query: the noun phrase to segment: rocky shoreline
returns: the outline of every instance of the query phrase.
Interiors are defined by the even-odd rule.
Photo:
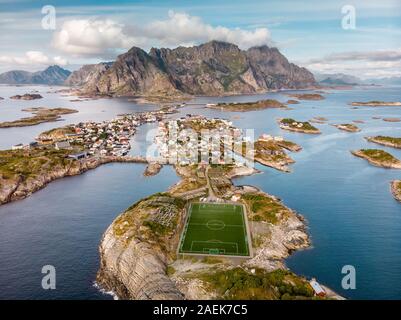
[[[398,107],[401,106],[401,102],[394,102],[376,101],[369,101],[367,102],[351,102],[350,105],[353,106],[370,106],[374,107],[389,106],[394,106]]]
[[[386,152],[382,150],[370,149],[366,149],[368,150],[363,150],[351,151],[352,154],[357,157],[362,158],[366,160],[371,164],[375,166],[390,169],[401,169],[401,161],[393,157],[393,156]]]
[[[219,271],[226,272],[234,272],[239,264],[252,275],[253,269],[262,272],[275,272],[286,269],[283,259],[289,256],[293,251],[310,247],[310,240],[306,230],[306,223],[302,216],[285,206],[276,198],[251,187],[244,188],[235,187],[245,200],[249,195],[258,195],[265,198],[280,207],[277,223],[268,223],[261,221],[249,221],[255,249],[254,255],[251,259],[243,261],[223,257],[198,259],[186,257],[178,259],[176,251],[179,241],[179,236],[184,226],[185,216],[185,205],[176,206],[176,222],[165,232],[159,233],[147,227],[149,204],[160,203],[160,198],[167,198],[168,204],[179,202],[175,193],[181,182],[165,193],[153,195],[136,203],[115,219],[105,232],[99,245],[100,267],[97,276],[97,282],[102,288],[115,292],[120,299],[212,299],[220,297],[217,291],[213,290],[204,278],[205,275],[212,275]],[[256,169],[245,167],[238,167],[228,171],[226,175],[230,179],[256,173]],[[191,175],[188,168],[180,167],[175,167],[177,173],[185,180]]]
[[[121,163],[147,163],[146,159],[125,157],[115,157],[109,156],[95,159],[93,158],[77,161],[71,161],[70,164],[64,167],[53,168],[45,173],[38,174],[31,178],[24,180],[20,177],[13,179],[5,179],[0,176],[0,205],[14,201],[23,199],[29,196],[33,193],[44,188],[51,182],[55,180],[70,176],[73,176],[81,174],[89,170],[94,169],[104,164],[116,162]]]
[[[401,180],[395,180],[391,182],[390,185],[391,192],[393,196],[397,201],[401,202]]]
[[[341,130],[349,132],[360,132],[361,130],[360,128],[355,125],[351,124],[339,124],[335,125],[332,125],[340,130]]]
[[[381,136],[378,136],[374,137],[365,137],[365,138],[367,141],[375,143],[386,146],[400,149],[401,147],[401,139],[399,138],[387,137]]]
[[[31,100],[42,99],[43,97],[39,94],[28,94],[27,92],[27,94],[11,96],[10,99],[17,100]]]
[[[78,112],[78,110],[65,108],[53,108],[37,107],[32,108],[22,109],[22,111],[26,112],[30,112],[34,115],[30,117],[26,117],[16,120],[12,121],[0,122],[0,128],[4,128],[21,127],[37,125],[42,123],[49,122],[59,121],[61,119],[61,115],[76,113]]]
[[[161,164],[157,162],[152,162],[148,164],[144,172],[144,176],[153,176],[158,174],[162,168],[162,164]]]

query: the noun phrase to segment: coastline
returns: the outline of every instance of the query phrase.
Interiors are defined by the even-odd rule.
[[[95,169],[101,165],[111,163],[145,163],[149,162],[145,158],[137,157],[125,157],[110,156],[94,159],[87,159],[83,161],[75,161],[65,168],[59,168],[38,176],[34,179],[23,181],[20,178],[15,180],[5,182],[3,179],[2,187],[0,190],[0,206],[7,203],[23,199],[28,197],[32,194],[46,187],[50,183],[56,180],[66,177],[78,175],[82,174],[89,170]]]
[[[401,149],[401,145],[387,141],[381,140],[376,137],[365,137],[366,140],[370,142],[385,146],[394,148],[399,149]]]
[[[281,218],[274,224],[255,221],[249,221],[253,241],[254,255],[251,259],[220,257],[210,258],[177,258],[176,250],[186,217],[185,206],[177,211],[177,222],[167,236],[163,234],[162,242],[153,240],[151,236],[143,236],[148,233],[142,224],[144,205],[150,201],[159,201],[156,197],[176,197],[174,190],[186,179],[191,175],[189,168],[175,166],[175,170],[182,180],[168,189],[167,193],[163,193],[150,196],[137,202],[116,218],[103,235],[99,245],[100,267],[97,276],[97,282],[103,290],[115,292],[119,299],[193,299],[212,299],[219,298],[218,288],[211,289],[205,281],[205,276],[211,276],[217,272],[232,272],[240,262],[250,275],[255,269],[267,273],[279,271],[289,272],[283,260],[296,250],[308,248],[311,244],[308,233],[305,219],[299,214],[282,204],[281,200],[251,186],[235,188],[245,199],[247,195],[256,194],[269,199],[281,207],[283,211]],[[230,179],[260,173],[252,167],[234,167],[226,173],[226,177]],[[343,299],[331,291],[327,289],[328,298]],[[293,277],[306,284],[306,280],[291,273]]]
[[[358,151],[351,151],[351,153],[355,156],[366,160],[371,164],[375,166],[387,169],[401,169],[401,163],[397,158],[397,163],[390,162],[386,161],[379,161],[370,157],[362,152],[361,150],[356,150]]]
[[[401,202],[401,180],[392,180],[390,184],[390,189],[393,196],[397,201]]]

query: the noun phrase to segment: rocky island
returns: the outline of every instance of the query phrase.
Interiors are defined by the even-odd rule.
[[[358,132],[362,130],[354,124],[337,124],[333,126],[341,130],[349,132]]]
[[[323,100],[326,98],[322,95],[317,93],[303,93],[299,94],[288,94],[288,96],[301,100]]]
[[[375,166],[381,167],[384,168],[401,169],[401,161],[385,151],[377,149],[362,149],[355,151],[351,151],[352,154],[358,157],[365,159],[370,163]]]
[[[262,110],[270,108],[284,108],[288,107],[284,104],[276,100],[272,99],[268,99],[266,100],[262,100],[254,102],[238,103],[224,103],[212,104],[208,104],[207,107],[224,111],[233,111],[242,112],[251,111]]]
[[[157,162],[152,162],[148,164],[144,172],[144,176],[153,176],[158,174],[162,168],[162,164],[161,164]]]
[[[10,99],[19,100],[31,100],[42,99],[43,97],[39,94],[33,94],[25,93],[27,94],[11,96]]]
[[[215,166],[195,165],[193,166],[175,166],[177,172],[182,178],[181,182],[171,188],[168,192],[152,195],[134,204],[114,220],[103,235],[99,248],[100,256],[100,267],[97,277],[97,283],[104,289],[113,291],[121,299],[295,299],[314,299],[314,292],[306,279],[296,275],[285,268],[283,261],[292,251],[308,247],[310,243],[302,217],[282,204],[279,199],[250,187],[234,187],[230,181],[232,177],[253,173],[252,169],[235,165],[231,166],[223,165]],[[247,215],[252,235],[253,257],[240,260],[230,259],[223,256],[182,256],[176,252],[184,226],[188,204],[202,197],[199,186],[203,186],[203,194],[215,194],[214,189],[221,191],[219,198],[228,199],[235,193],[237,201],[248,208]],[[196,181],[186,192],[182,194],[182,183],[187,184],[188,181]],[[218,177],[229,181],[223,190],[219,187]]]
[[[60,121],[61,115],[74,113],[78,112],[77,110],[65,108],[53,108],[35,107],[33,108],[24,109],[21,111],[30,112],[35,115],[31,117],[22,118],[18,120],[13,121],[1,122],[0,124],[0,128],[21,127],[27,126],[31,126],[47,122]]]
[[[401,149],[401,138],[396,137],[384,136],[374,136],[372,137],[366,137],[364,138],[370,142],[371,142],[386,146],[396,148]]]
[[[383,118],[383,121],[388,122],[401,122],[401,118],[395,118],[391,117],[393,118]]]
[[[291,172],[287,165],[294,163],[295,161],[285,153],[283,149],[285,149],[296,152],[301,150],[301,147],[294,143],[289,141],[282,140],[281,137],[278,142],[274,137],[270,139],[264,138],[266,137],[261,137],[253,143],[244,142],[244,151],[242,155],[247,158],[253,158],[253,160],[266,166],[271,167],[277,170],[285,172]],[[246,146],[246,144],[252,144],[252,146]],[[245,153],[247,149],[248,150],[248,154]]]
[[[398,107],[401,106],[401,102],[394,102],[376,101],[368,101],[366,102],[353,102],[349,104],[352,106],[370,106],[374,107],[389,106],[394,106]]]
[[[289,118],[284,118],[282,119],[278,119],[278,121],[280,128],[286,130],[296,132],[311,134],[321,134],[320,130],[315,127],[308,122],[302,122]]]

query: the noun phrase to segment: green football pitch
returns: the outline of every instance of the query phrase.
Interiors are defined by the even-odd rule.
[[[192,203],[189,209],[187,222],[182,234],[179,253],[196,254],[230,255],[237,256],[249,256],[249,252],[247,232],[243,208],[243,205],[204,203]]]

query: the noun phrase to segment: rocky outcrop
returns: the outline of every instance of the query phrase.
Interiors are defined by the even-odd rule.
[[[25,198],[29,196],[33,193],[45,187],[49,183],[55,180],[68,176],[72,176],[81,174],[89,170],[96,168],[101,165],[113,162],[142,163],[147,163],[146,159],[129,157],[119,157],[110,156],[94,159],[89,159],[82,161],[70,161],[67,165],[61,166],[62,165],[53,166],[44,172],[40,172],[30,177],[26,178],[21,175],[12,177],[13,178],[5,177],[0,175],[0,205]]]
[[[97,83],[100,77],[110,68],[113,63],[111,62],[105,62],[103,63],[87,65],[82,66],[79,70],[77,70],[71,73],[64,83],[65,85],[78,87],[86,84],[89,89],[95,91]]]
[[[144,172],[144,176],[153,176],[158,174],[162,168],[162,164],[161,164],[157,162],[152,162],[148,164]]]
[[[0,84],[35,84],[58,85],[62,85],[67,78],[71,72],[60,67],[56,65],[47,67],[44,71],[32,72],[34,73],[20,70],[16,70],[10,71],[0,74]]]
[[[393,180],[390,185],[390,189],[394,198],[398,201],[401,202],[401,180]]]
[[[289,256],[294,251],[306,248],[310,246],[310,242],[309,237],[306,231],[305,223],[303,217],[288,208],[290,214],[284,218],[284,217],[276,224],[266,224],[259,222],[251,222],[250,225],[251,231],[254,237],[261,237],[262,244],[254,250],[254,257],[246,262],[246,265],[250,267],[261,267],[270,271],[279,268],[284,268],[285,266],[283,260]]]
[[[97,283],[103,287],[114,291],[120,299],[151,300],[175,300],[185,298],[168,277],[166,273],[167,262],[165,255],[157,251],[148,243],[139,241],[135,239],[131,241],[125,242],[126,238],[120,238],[116,237],[113,231],[114,223],[107,230],[103,237],[99,248],[101,265],[97,277]]]
[[[10,99],[17,100],[31,100],[42,99],[43,97],[39,94],[33,94],[25,93],[27,94],[19,95],[15,95],[10,97]]]
[[[200,278],[186,277],[190,273],[199,271],[212,274],[216,271],[214,262],[206,260],[177,259],[175,255],[185,220],[184,210],[180,209],[175,225],[169,228],[169,234],[156,238],[150,235],[146,223],[152,215],[156,202],[160,208],[160,198],[175,198],[180,196],[171,189],[168,194],[154,195],[140,201],[129,208],[112,222],[106,231],[99,246],[100,258],[100,267],[97,277],[97,283],[104,289],[114,291],[120,299],[212,299],[216,297],[215,293]],[[267,271],[285,268],[283,261],[292,251],[308,247],[310,243],[302,217],[281,204],[281,209],[278,213],[279,222],[273,224],[269,223],[252,221],[250,225],[252,236],[259,243],[252,258],[242,262],[245,268],[261,268]],[[228,179],[256,173],[256,169],[245,167],[235,167],[226,173]],[[216,259],[219,266],[228,270],[233,266],[231,261],[223,257]],[[185,167],[175,166],[177,173],[183,178],[192,171]],[[261,194],[258,190],[250,188],[239,188],[238,192],[244,194],[255,192]],[[263,194],[276,203],[280,202],[278,198]],[[169,199],[169,209],[172,202]]]
[[[134,95],[171,95],[175,94],[210,95],[233,94],[263,92],[270,89],[291,88],[305,88],[316,84],[313,75],[307,70],[291,63],[275,48],[270,48],[266,46],[256,47],[244,51],[233,44],[216,41],[192,47],[179,47],[175,49],[160,49],[152,48],[148,54],[140,48],[134,47],[124,54],[120,55],[111,67],[101,75],[95,85],[90,81],[84,83],[83,92],[94,94]]]

